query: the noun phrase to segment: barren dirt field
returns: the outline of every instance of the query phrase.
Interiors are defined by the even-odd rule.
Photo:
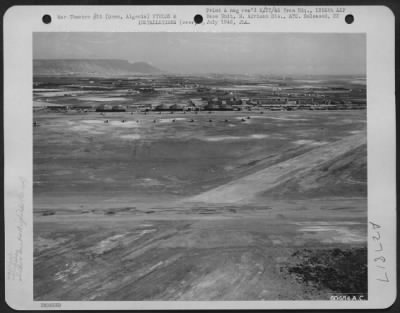
[[[33,113],[39,126],[33,129],[34,141],[34,300],[284,300],[327,299],[341,293],[367,296],[367,178],[366,111],[356,111],[232,112],[170,113],[52,113],[42,111]]]

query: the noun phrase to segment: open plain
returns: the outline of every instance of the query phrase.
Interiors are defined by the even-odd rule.
[[[367,208],[366,112],[362,110],[330,111],[204,112],[117,112],[109,113],[87,112],[50,112],[41,110],[33,113],[38,126],[34,129],[34,300],[283,300],[326,299],[335,294],[367,295],[367,257],[366,252]]]
[[[170,31],[158,32],[154,26],[151,31],[69,32],[34,32],[32,37],[33,163],[33,227],[34,246],[33,277],[34,301],[119,301],[188,300],[192,301],[335,300],[368,300],[367,221],[367,66],[365,33],[332,33],[325,29],[302,33],[285,27],[256,32],[244,25],[222,31],[204,31],[177,32],[175,25]]]

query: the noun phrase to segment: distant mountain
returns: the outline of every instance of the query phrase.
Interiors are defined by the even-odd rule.
[[[137,62],[131,63],[125,60],[115,59],[49,59],[45,60],[41,59],[33,60],[33,75],[63,75],[67,74],[70,75],[126,75],[138,73],[147,74],[160,73],[161,70],[145,62]]]

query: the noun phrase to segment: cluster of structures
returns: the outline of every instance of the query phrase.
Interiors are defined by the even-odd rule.
[[[34,96],[41,104],[36,107],[53,111],[70,111],[124,112],[179,111],[273,111],[310,110],[351,110],[366,109],[366,86],[356,81],[348,80],[317,81],[313,82],[300,81],[272,80],[263,82],[223,78],[179,77],[166,77],[123,79],[86,79],[82,78],[77,82],[67,78],[63,78],[56,82],[47,79],[34,85]]]
[[[154,106],[150,103],[119,105],[110,104],[88,105],[84,106],[80,105],[68,106],[70,105],[48,105],[46,109],[55,110],[78,110],[102,112],[111,112],[140,111],[147,112],[154,111],[158,112],[167,111],[246,111],[269,110],[273,111],[308,110],[343,110],[366,109],[366,100],[362,98],[339,97],[336,93],[334,97],[316,93],[308,95],[275,95],[259,97],[244,97],[236,96],[231,93],[222,95],[209,97],[193,98],[177,103],[162,103]]]

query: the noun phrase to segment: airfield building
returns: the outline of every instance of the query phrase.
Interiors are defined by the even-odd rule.
[[[111,105],[105,104],[107,105],[101,105],[96,108],[96,112],[125,112],[126,110],[126,108],[121,105]]]

